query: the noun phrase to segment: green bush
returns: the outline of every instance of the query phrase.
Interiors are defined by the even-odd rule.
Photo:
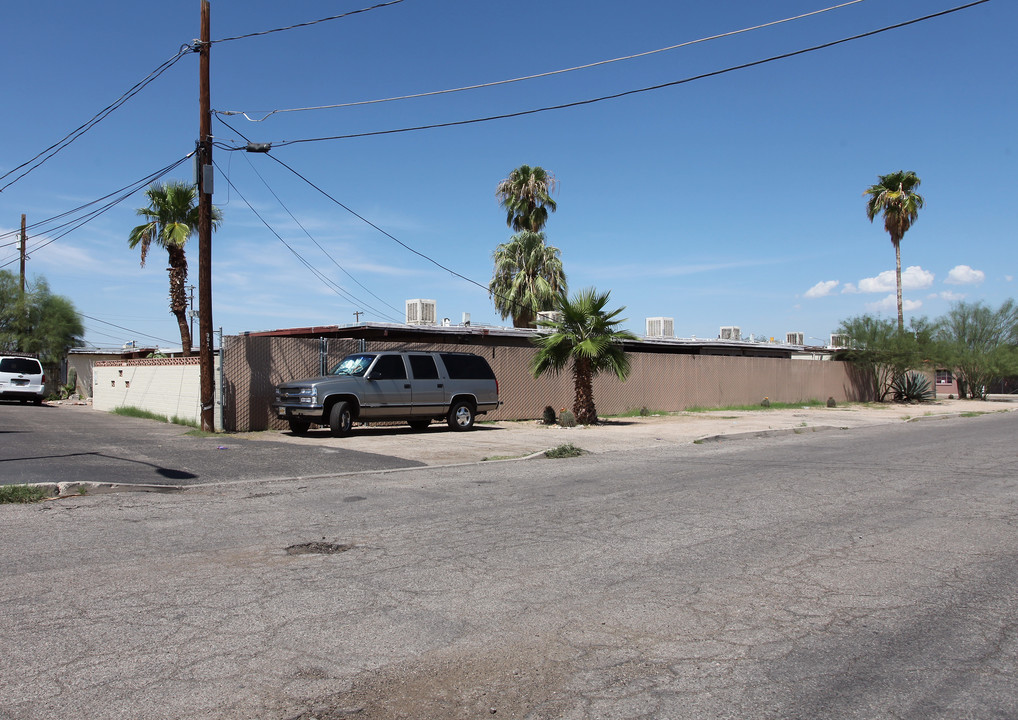
[[[832,396],[827,399],[826,404],[827,408],[833,408],[837,406],[835,399]]]
[[[546,451],[545,456],[549,458],[556,459],[574,457],[584,454],[583,450],[574,446],[571,442]]]
[[[910,372],[899,376],[892,382],[893,397],[896,402],[929,402],[936,396],[929,380],[924,374]]]
[[[543,423],[546,425],[551,425],[555,424],[557,419],[555,411],[552,406],[545,406],[543,413]]]

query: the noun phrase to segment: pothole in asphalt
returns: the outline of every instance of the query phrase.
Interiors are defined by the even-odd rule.
[[[286,548],[286,553],[290,555],[309,554],[337,554],[352,549],[353,545],[323,542],[317,541],[293,545]]]

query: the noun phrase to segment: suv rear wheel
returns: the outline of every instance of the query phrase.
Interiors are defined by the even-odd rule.
[[[450,428],[456,431],[465,431],[473,428],[475,417],[475,410],[473,404],[468,401],[461,400],[454,403],[450,409],[448,416],[448,424]]]

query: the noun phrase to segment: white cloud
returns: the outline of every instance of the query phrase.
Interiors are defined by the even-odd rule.
[[[818,298],[830,295],[834,289],[840,282],[836,280],[824,281],[819,282],[808,290],[804,295],[807,298]]]
[[[866,304],[865,309],[870,312],[890,312],[897,313],[897,307],[896,294],[891,294],[879,301]],[[922,307],[922,301],[903,300],[903,312],[908,312],[916,310]]]
[[[935,275],[919,266],[910,266],[902,271],[902,290],[909,290],[924,289],[930,287],[933,283]],[[896,290],[895,271],[889,270],[881,273],[876,277],[861,279],[858,285],[859,292],[872,293],[881,293]]]
[[[967,265],[958,265],[949,271],[948,276],[944,282],[947,284],[961,285],[970,284],[980,284],[985,278],[985,272],[974,269]]]
[[[934,293],[929,296],[932,300],[937,298],[949,301],[958,301],[962,300],[967,296],[963,293],[956,293],[952,291],[945,291],[938,293]]]
[[[845,283],[842,289],[842,294],[858,293],[859,291],[854,283]]]
[[[1013,276],[1011,275],[1005,275],[1005,278],[1006,282],[1012,282],[1013,280]]]

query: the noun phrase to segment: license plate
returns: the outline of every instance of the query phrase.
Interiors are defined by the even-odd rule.
[[[281,417],[285,417],[286,415],[286,409],[281,407],[278,411],[278,416]]]
[[[12,385],[17,386],[26,386],[30,383],[28,379],[12,379]]]

